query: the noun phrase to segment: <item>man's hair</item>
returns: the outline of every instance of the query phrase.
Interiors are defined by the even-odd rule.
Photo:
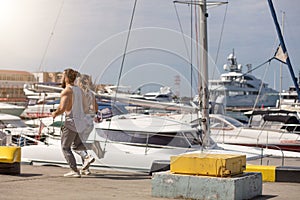
[[[78,75],[79,77],[79,72],[74,70],[70,68],[66,69],[64,71],[65,76],[68,77],[68,78],[70,82],[70,83],[74,83],[74,82],[77,77]]]

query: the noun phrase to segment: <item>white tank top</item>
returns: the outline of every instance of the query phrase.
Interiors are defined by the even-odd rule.
[[[70,118],[79,119],[84,117],[85,115],[83,108],[82,95],[82,91],[79,87],[75,86],[68,86],[71,88],[73,92],[73,103],[72,108],[70,112],[66,112],[66,116]]]
[[[84,113],[82,97],[82,91],[79,87],[75,86],[70,86],[73,92],[73,103],[72,108],[70,112],[66,112],[65,122],[65,126],[70,129],[77,132],[81,133],[88,128],[93,126],[93,122],[90,118],[89,116],[88,116]]]

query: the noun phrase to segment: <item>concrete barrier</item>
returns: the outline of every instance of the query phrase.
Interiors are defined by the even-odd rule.
[[[233,177],[228,177],[224,178],[207,176],[186,175],[180,174],[172,174],[169,172],[157,172],[153,173],[152,180],[152,196],[156,197],[173,198],[201,199],[213,199],[224,200],[233,199],[237,200],[242,199],[250,199],[254,197],[258,196],[262,194],[262,180],[261,173],[244,173],[240,175]]]

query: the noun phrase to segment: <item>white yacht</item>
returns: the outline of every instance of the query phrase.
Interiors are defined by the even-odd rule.
[[[5,134],[6,137],[9,138],[10,142],[11,143],[15,145],[21,146],[29,144],[33,143],[32,142],[31,138],[35,138],[39,133],[39,129],[30,127],[25,124],[20,117],[12,115],[0,113],[0,131]],[[29,140],[26,139],[30,138],[29,139]]]
[[[261,80],[250,74],[251,70],[250,68],[245,74],[242,70],[242,65],[237,63],[237,59],[233,51],[228,57],[228,63],[224,65],[224,69],[226,73],[221,74],[221,80],[210,80],[209,83],[210,96],[212,102],[223,102],[226,107],[234,107],[253,108],[254,106],[259,107],[275,107],[279,96],[277,91],[269,87],[268,88],[268,84],[262,82]],[[256,99],[258,100],[256,104]]]
[[[256,147],[260,147],[274,149],[280,149],[285,151],[298,152],[298,156],[300,156],[300,145],[299,122],[294,116],[290,115],[283,116],[273,115],[270,116],[264,115],[264,120],[260,119],[256,122],[252,121],[251,126],[248,126],[233,118],[229,116],[217,114],[209,114],[210,124],[210,136],[218,145],[223,144],[238,145]],[[194,114],[177,114],[166,116],[167,118],[171,118],[174,120],[180,121],[183,123],[190,123],[194,127],[198,126],[199,122],[201,118],[201,114],[192,113]],[[282,121],[286,121],[288,123],[266,123],[266,122],[259,126],[255,125],[255,123],[262,122],[266,120],[266,118],[271,119],[278,118]]]
[[[298,99],[298,95],[295,86],[290,86],[288,90],[284,90],[281,92],[280,93],[280,98],[277,102],[277,103],[276,107],[282,109],[286,109],[299,112],[300,110],[300,104]],[[300,77],[298,77],[298,81],[299,79]]]
[[[176,95],[172,93],[174,92],[172,92],[170,87],[164,86],[166,87],[161,87],[159,91],[157,92],[149,92],[144,94],[143,97],[147,100],[149,100],[161,102],[172,102],[173,98]]]
[[[264,126],[258,127],[253,126],[251,127],[247,127],[240,122],[230,117],[222,115],[217,115],[215,114],[210,116],[211,126],[210,128],[211,132],[211,137],[218,143],[232,144],[239,145],[268,148],[273,149],[277,149],[296,152],[300,155],[300,136],[299,132],[289,130],[295,128],[286,124],[276,124],[278,125],[276,129],[264,124]],[[273,116],[278,118],[280,116]],[[291,119],[291,117],[288,118]]]
[[[25,107],[23,106],[15,105],[7,103],[0,102],[0,113],[10,114],[11,115],[20,116],[23,111],[24,111]]]
[[[200,150],[202,144],[199,138],[199,133],[197,129],[191,127],[187,124],[181,123],[173,120],[155,116],[136,114],[125,114],[106,119],[99,123],[95,123],[94,129],[87,140],[87,144],[91,147],[90,152],[97,159],[92,165],[92,167],[103,168],[110,168],[126,170],[131,170],[149,172],[154,162],[160,160],[169,160],[171,155],[175,155],[191,151]],[[67,165],[61,151],[59,134],[51,134],[50,132],[44,144],[26,146],[22,148],[22,161],[37,164]],[[80,162],[80,157],[76,155],[79,164]],[[59,128],[54,128],[53,131],[59,131]],[[51,133],[52,129],[48,127],[48,129]],[[40,120],[47,120],[45,118]]]
[[[40,85],[32,85],[24,84],[24,86],[23,90],[27,98],[28,102],[28,103],[25,109],[21,114],[20,116],[23,118],[30,119],[46,117],[50,117],[51,115],[51,111],[55,110],[59,106],[60,92],[53,91],[54,86]]]
[[[46,117],[50,117],[52,111],[58,108],[59,104],[59,100],[54,100],[56,101],[51,101],[43,103],[35,104],[28,104],[24,111],[22,112],[20,116],[23,118],[30,119],[41,118]]]

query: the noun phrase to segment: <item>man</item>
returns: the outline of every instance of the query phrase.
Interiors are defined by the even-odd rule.
[[[77,169],[77,165],[73,152],[72,154],[71,145],[73,150],[80,151],[87,151],[81,140],[79,134],[81,132],[90,126],[85,119],[85,114],[83,109],[83,105],[82,90],[78,87],[73,84],[78,74],[78,72],[72,69],[66,69],[63,73],[62,82],[62,86],[64,89],[61,93],[60,104],[55,112],[52,112],[52,117],[54,118],[64,113],[66,114],[64,124],[62,128],[61,139],[61,145],[64,156],[71,169],[69,173],[64,174],[65,177],[74,177],[78,178],[81,177],[79,170]],[[89,166],[95,159],[89,156],[84,159],[83,170],[87,169]]]

